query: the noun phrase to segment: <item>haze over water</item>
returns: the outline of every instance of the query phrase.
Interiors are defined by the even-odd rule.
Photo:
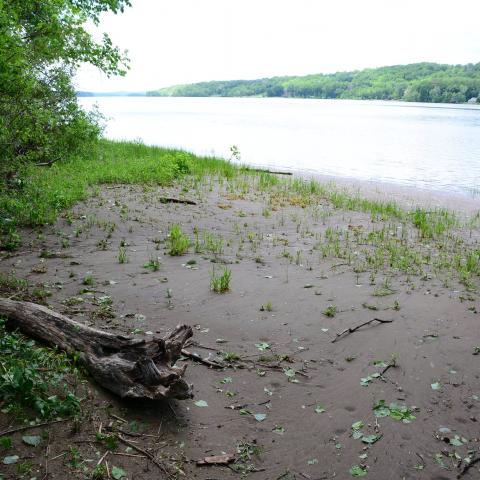
[[[268,98],[231,98],[88,97],[79,99],[87,109],[97,102],[101,112],[110,118],[107,125],[106,136],[113,139],[140,139],[148,144],[182,148],[198,154],[230,157],[230,147],[235,144],[241,152],[241,161],[248,164],[279,169],[299,170],[312,173],[352,179],[369,180],[438,191],[467,194],[478,193],[480,188],[480,106],[470,105],[418,104],[375,101],[327,100]]]

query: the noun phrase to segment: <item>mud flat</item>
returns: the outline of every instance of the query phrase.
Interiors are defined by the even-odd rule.
[[[94,327],[141,337],[162,334],[180,323],[194,326],[194,336],[188,350],[223,367],[214,369],[188,358],[187,380],[194,384],[194,399],[169,403],[122,403],[91,383],[81,422],[59,423],[42,428],[49,433],[48,447],[18,447],[15,453],[33,464],[30,476],[41,478],[48,453],[48,479],[80,478],[86,478],[105,453],[109,465],[123,469],[129,479],[187,478],[199,480],[241,478],[264,480],[351,478],[362,475],[377,480],[478,478],[480,399],[479,365],[479,217],[468,211],[459,219],[437,208],[408,212],[385,203],[391,195],[363,202],[356,195],[336,194],[306,185],[282,186],[268,175],[241,175],[229,180],[220,178],[184,179],[172,188],[111,185],[101,187],[97,195],[67,211],[53,226],[24,233],[26,240],[20,252],[3,256],[0,271],[26,280],[38,297],[53,309]],[[184,255],[172,255],[171,227],[176,224],[190,241]],[[196,466],[199,459],[231,453],[236,459],[228,465]],[[109,451],[96,435],[99,430],[126,438]],[[227,292],[212,291],[212,277],[216,278],[231,271]],[[6,478],[20,478],[15,466],[1,465]],[[161,201],[166,197],[193,200],[197,205]],[[8,426],[12,418],[2,413],[1,425]],[[23,432],[11,434],[17,446]],[[228,456],[209,461],[229,462]],[[71,462],[73,447],[79,460]]]

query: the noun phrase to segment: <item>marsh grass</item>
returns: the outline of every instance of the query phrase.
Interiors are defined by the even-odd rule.
[[[211,276],[211,283],[210,281],[211,290],[217,293],[224,293],[230,290],[231,270],[225,267],[220,275],[217,274],[214,267]]]
[[[172,256],[178,256],[183,255],[187,252],[190,245],[190,240],[188,236],[184,234],[178,224],[174,224],[171,228],[168,235],[167,240],[169,251],[168,253]]]

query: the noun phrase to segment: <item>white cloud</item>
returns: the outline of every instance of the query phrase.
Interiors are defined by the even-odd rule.
[[[291,75],[339,71],[422,61],[432,61],[444,63],[464,63],[480,61],[480,30],[478,26],[480,7],[479,0],[298,0],[294,2],[284,0],[132,0],[133,6],[120,15],[104,15],[101,26],[121,48],[129,50],[131,69],[126,77],[107,79],[90,67],[83,67],[77,77],[78,89],[95,91],[116,90],[146,90],[174,84],[217,79],[253,78],[278,75]]]

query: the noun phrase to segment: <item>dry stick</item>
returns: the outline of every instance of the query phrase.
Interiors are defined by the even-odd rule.
[[[121,435],[117,434],[117,438],[128,446],[135,450],[144,455],[154,463],[168,478],[172,478],[172,476],[165,467],[165,466],[156,459],[152,454],[136,445],[123,437]]]
[[[349,334],[353,333],[362,327],[370,324],[374,322],[379,322],[379,324],[390,323],[394,322],[392,321],[394,320],[385,320],[377,318],[375,318],[371,320],[363,323],[355,327],[352,327],[348,328],[341,332],[336,334],[336,336],[332,341],[332,343],[334,343],[345,334]]]
[[[0,437],[9,434],[17,432],[40,427],[44,426],[58,423],[67,421],[70,419],[63,419],[59,420],[56,420],[42,423],[34,425],[23,426],[9,429],[2,432],[0,432]]]
[[[274,171],[266,169],[250,168],[248,169],[251,171],[262,173],[265,173],[281,175],[285,175],[292,176],[293,174],[292,172],[280,171]]]
[[[99,460],[98,459],[97,466],[101,465],[101,464],[106,458],[109,452],[109,450],[107,450]]]
[[[191,200],[181,199],[169,197],[162,197],[159,199],[161,203],[176,203],[180,204],[197,205],[197,203],[196,202]]]
[[[457,475],[457,479],[459,479],[465,475],[473,465],[480,462],[480,457],[477,457],[477,458],[473,460],[469,463],[465,465],[462,471]]]
[[[191,359],[199,362],[203,364],[212,368],[219,369],[225,368],[226,367],[220,364],[201,357],[201,356],[195,353],[189,351],[185,349],[181,350],[182,355]]]

